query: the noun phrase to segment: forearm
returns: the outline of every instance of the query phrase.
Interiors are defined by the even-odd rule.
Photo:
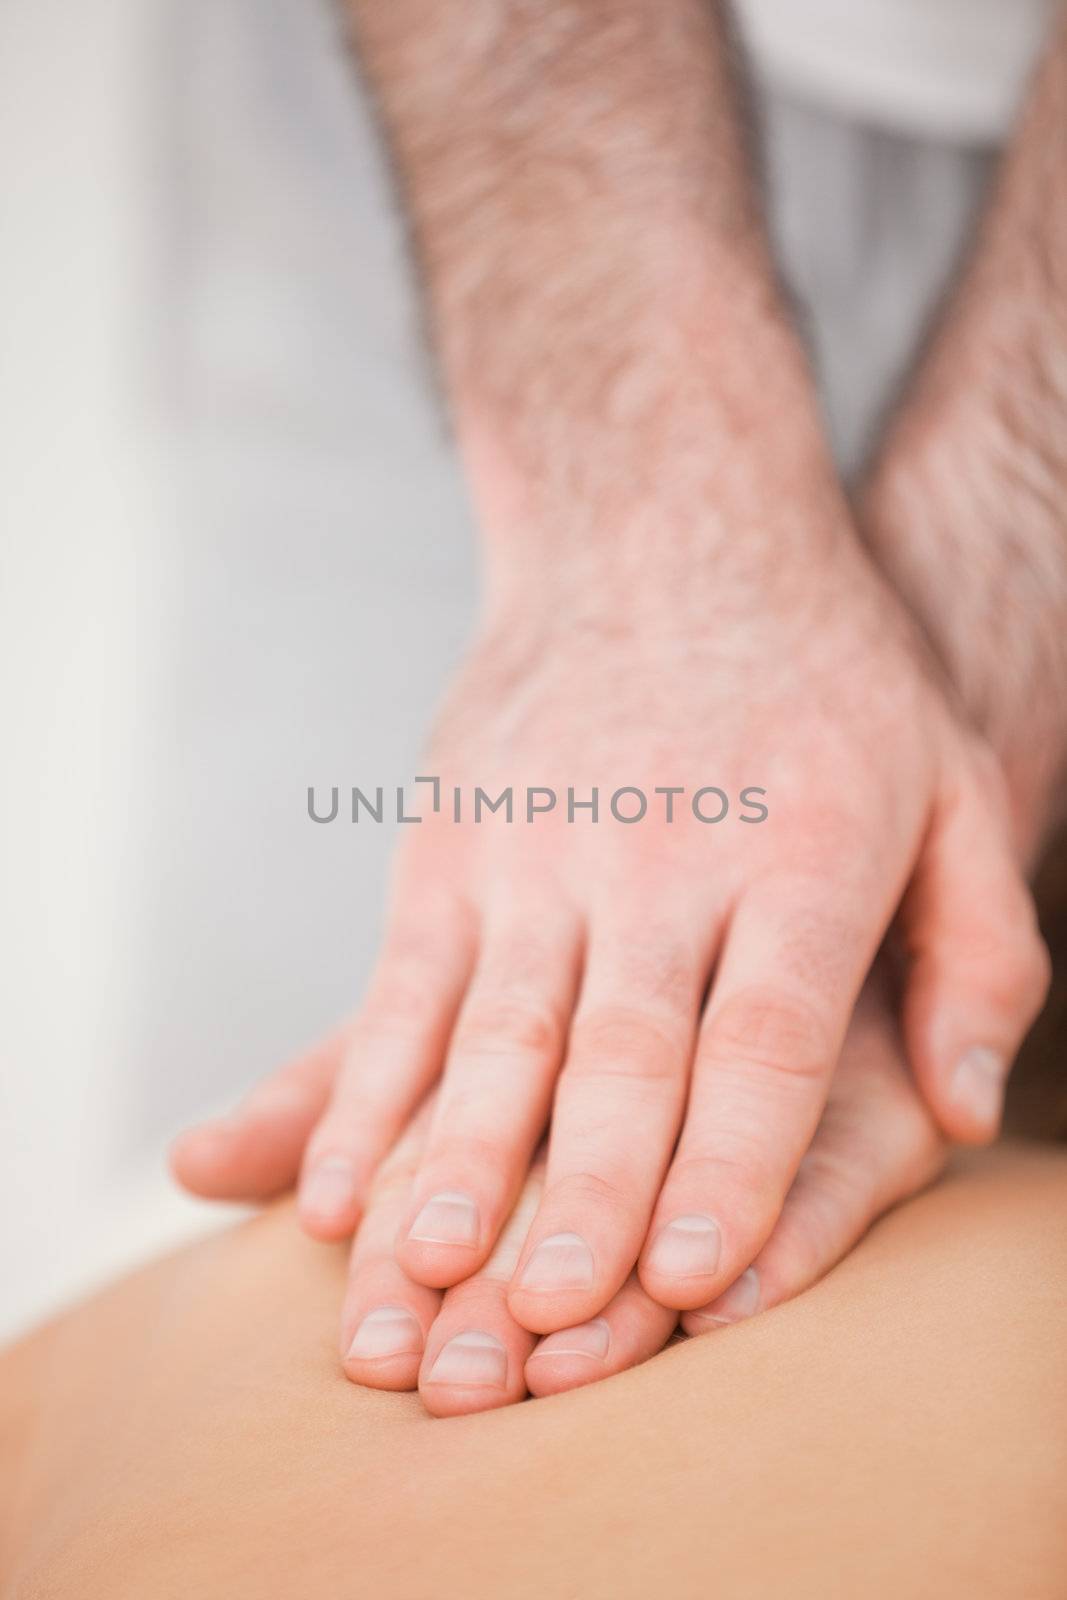
[[[1037,838],[1057,812],[1067,744],[1067,26],[1060,26],[1041,69],[995,189],[971,262],[905,404],[895,419],[865,496],[865,525],[877,557],[920,619],[978,724],[1007,766],[1025,837]]]
[[[820,497],[839,515],[803,358],[778,297],[751,173],[729,39],[720,8],[703,0],[547,0],[440,0],[435,6],[348,0],[361,56],[378,99],[412,224],[443,374],[487,547],[495,592],[519,585],[527,602],[550,586],[553,596],[636,606],[650,579],[681,601],[705,571],[720,578],[724,542],[739,563],[746,539],[763,535],[761,506],[773,491],[790,503]],[[779,541],[811,537],[795,516],[773,531]],[[773,427],[773,453],[754,447]]]

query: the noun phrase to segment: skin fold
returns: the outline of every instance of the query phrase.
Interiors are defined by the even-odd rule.
[[[478,1596],[643,1598],[655,1590],[685,1596],[912,1597],[916,1600],[1056,1600],[1067,1565],[1067,1156],[1051,1147],[1004,1147],[959,1161],[945,1180],[887,1216],[819,1286],[769,1314],[671,1349],[628,1372],[569,1394],[441,1423],[429,1421],[416,1399],[345,1384],[326,1333],[346,1284],[344,1251],[311,1243],[296,1228],[290,1202],[126,1279],[0,1358],[0,1592],[11,1600],[225,1594],[233,1600],[324,1595],[478,1600]]]

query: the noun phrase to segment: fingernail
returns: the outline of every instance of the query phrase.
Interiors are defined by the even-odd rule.
[[[661,1230],[653,1244],[648,1260],[648,1266],[660,1273],[674,1277],[708,1276],[716,1272],[721,1250],[721,1231],[718,1224],[713,1218],[702,1215],[689,1215],[676,1218]]]
[[[488,1333],[473,1330],[458,1334],[448,1341],[439,1353],[430,1372],[429,1381],[459,1385],[505,1387],[507,1379],[507,1352],[500,1341]]]
[[[413,1314],[401,1307],[383,1306],[370,1311],[360,1324],[348,1351],[349,1359],[377,1359],[404,1354],[421,1354],[423,1343],[421,1327]]]
[[[598,1318],[589,1322],[556,1332],[542,1340],[529,1359],[533,1359],[543,1356],[567,1356],[578,1355],[603,1360],[607,1357],[610,1344],[610,1326],[604,1318]]]
[[[722,1324],[732,1323],[752,1316],[759,1307],[761,1289],[758,1275],[755,1269],[750,1267],[720,1296],[707,1307],[696,1313],[702,1320]]]
[[[956,1067],[952,1082],[952,1096],[955,1103],[969,1112],[979,1124],[988,1126],[996,1123],[1000,1115],[1008,1064],[999,1053],[987,1047],[975,1047],[966,1052]]]
[[[594,1280],[594,1261],[591,1249],[580,1235],[573,1233],[561,1233],[544,1239],[537,1247],[527,1262],[520,1279],[520,1287],[541,1290],[565,1290],[591,1287]]]
[[[469,1245],[477,1243],[479,1235],[479,1214],[477,1205],[469,1196],[457,1191],[441,1191],[426,1202],[416,1218],[407,1237],[413,1241],[431,1243]]]
[[[354,1168],[350,1162],[342,1158],[325,1160],[310,1171],[301,1183],[300,1192],[300,1206],[304,1211],[326,1216],[332,1215],[344,1209],[353,1199],[356,1187]]]

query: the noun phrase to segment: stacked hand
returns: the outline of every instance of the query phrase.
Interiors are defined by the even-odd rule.
[[[432,1415],[454,1415],[563,1391],[620,1372],[658,1352],[678,1327],[678,1312],[652,1298],[633,1271],[596,1316],[538,1338],[510,1309],[509,1289],[543,1191],[544,1157],[536,1157],[495,1246],[482,1266],[447,1290],[426,1286],[400,1267],[396,1246],[411,1205],[414,1181],[436,1107],[423,1106],[377,1172],[355,1237],[341,1322],[341,1360],[350,1380],[377,1388],[418,1391]],[[852,1246],[874,1218],[937,1176],[946,1147],[916,1091],[904,1061],[883,978],[874,978],[866,989],[853,1018],[820,1123],[757,1266],[770,1304],[817,1278]],[[258,1197],[295,1174],[295,1147],[325,1106],[346,1057],[351,1035],[345,1030],[263,1086],[234,1121],[191,1134],[175,1156],[179,1173],[192,1188]],[[738,1304],[699,1308],[682,1314],[682,1326],[689,1335],[712,1331],[757,1309],[742,1277]]]
[[[825,568],[777,578],[784,614],[747,616],[729,627],[709,609],[707,636],[558,626],[532,636],[501,626],[469,659],[433,745],[433,770],[494,794],[509,781],[608,794],[621,785],[765,789],[766,821],[700,823],[688,804],[628,826],[609,816],[452,822],[446,808],[409,832],[399,863],[385,948],[360,1014],[335,1040],[262,1085],[234,1118],[185,1137],[174,1158],[182,1181],[203,1193],[265,1196],[300,1179],[300,1218],[316,1238],[341,1238],[358,1226],[342,1327],[346,1369],[357,1381],[420,1388],[433,1411],[456,1411],[549,1391],[630,1365],[663,1344],[681,1312],[691,1333],[770,1307],[819,1277],[886,1207],[930,1179],[943,1157],[942,1135],[976,1141],[993,1135],[1009,1061],[1043,998],[1048,968],[1012,848],[1003,782],[991,753],[958,722],[893,597],[859,552],[828,539]],[[852,1014],[888,930],[893,970]],[[530,1168],[550,1117],[547,1154]]]
[[[301,1222],[318,1239],[356,1237],[341,1332],[345,1371],[358,1382],[419,1389],[435,1413],[481,1408],[614,1373],[658,1349],[680,1321],[691,1334],[770,1308],[825,1273],[880,1213],[936,1174],[949,1139],[981,1142],[996,1133],[1007,1070],[1048,986],[1048,963],[1022,873],[1057,807],[1067,719],[1067,462],[1064,440],[1067,27],[1056,36],[1007,163],[977,257],[884,453],[864,505],[866,553],[828,461],[804,358],[780,300],[747,166],[724,8],[698,0],[592,0],[586,5],[349,0],[418,239],[439,356],[488,556],[488,619],[440,718],[426,769],[468,797],[461,822],[446,804],[406,831],[383,951],[361,1011],[336,1038],[264,1083],[233,1117],[187,1135],[174,1154],[179,1179],[202,1194],[265,1197],[298,1182]],[[552,813],[471,816],[470,796],[536,788],[561,796]],[[735,803],[719,823],[694,814],[691,797],[714,786]],[[766,820],[743,822],[735,802],[760,789]]]

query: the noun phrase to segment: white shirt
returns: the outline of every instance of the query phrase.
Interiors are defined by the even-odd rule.
[[[815,100],[829,108],[905,132],[971,143],[997,143],[1005,137],[1058,6],[1058,0],[736,0],[737,15],[758,75],[771,86]]]

